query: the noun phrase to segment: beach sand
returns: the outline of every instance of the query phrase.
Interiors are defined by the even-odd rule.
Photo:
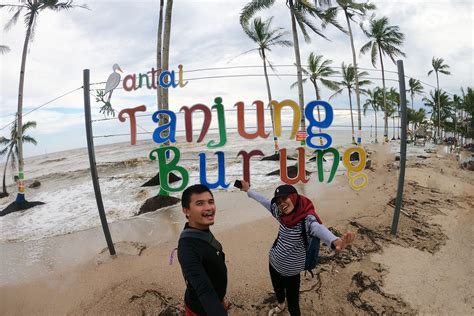
[[[325,225],[337,232],[355,231],[358,235],[354,245],[336,256],[322,247],[321,260],[314,277],[302,276],[300,303],[303,315],[425,314],[474,314],[474,308],[474,250],[474,198],[474,176],[472,172],[460,169],[454,155],[446,154],[441,146],[438,153],[426,154],[426,158],[413,158],[407,161],[403,209],[396,238],[390,234],[398,177],[397,164],[387,145],[372,145],[372,168],[365,170],[369,178],[369,186],[359,191],[350,189],[345,176],[337,177],[332,184],[319,184],[314,176],[301,192],[312,199]],[[171,315],[183,313],[184,282],[177,259],[169,266],[169,254],[176,245],[182,222],[174,225],[167,242],[155,243],[131,237],[116,243],[118,256],[112,259],[106,252],[83,253],[79,264],[68,263],[59,268],[53,267],[46,273],[41,272],[2,286],[0,290],[0,315],[27,315],[34,314],[53,315],[76,314],[99,315]],[[275,302],[268,271],[268,251],[276,237],[278,224],[261,206],[241,192],[216,192],[217,211],[216,223],[212,229],[224,247],[229,275],[227,297],[230,315],[265,315]],[[66,236],[71,241],[78,240],[81,232]],[[234,218],[246,218],[238,225],[230,225]],[[89,238],[104,238],[95,232]],[[271,197],[271,190],[265,190],[262,194]],[[79,240],[87,247],[87,238]],[[51,237],[53,243],[62,237]],[[2,255],[2,262],[9,260]]]

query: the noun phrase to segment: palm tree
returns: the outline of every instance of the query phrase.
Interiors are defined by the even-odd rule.
[[[350,63],[347,67],[343,62],[341,67],[342,71],[342,76],[343,80],[337,84],[342,87],[334,93],[330,98],[330,99],[339,94],[343,92],[344,89],[347,89],[348,93],[350,109],[351,116],[352,136],[352,143],[357,144],[355,140],[354,125],[353,113],[352,106],[352,92],[354,88],[355,84],[355,69]],[[372,83],[370,80],[359,80],[359,86],[360,88],[367,85]],[[363,71],[358,73],[358,77],[361,78],[368,75],[367,71]],[[365,93],[365,90],[360,89],[360,92]]]
[[[157,71],[159,71],[162,67],[162,52],[163,24],[163,14],[164,0],[160,0],[160,5],[158,22],[157,39],[157,52],[156,59]],[[162,88],[158,83],[157,88],[157,108],[159,111],[162,107]]]
[[[271,51],[271,46],[281,46],[285,47],[292,46],[291,42],[282,38],[288,33],[286,32],[282,32],[283,28],[276,28],[272,29],[271,25],[273,17],[263,21],[259,18],[256,18],[248,24],[243,24],[242,27],[247,36],[257,44],[259,47],[248,51],[246,53],[257,50],[263,62],[264,74],[265,78],[269,105],[272,100],[270,85],[267,70],[267,62],[270,68],[273,68],[267,56],[267,52]],[[273,107],[269,110],[271,114],[272,128],[274,139],[274,151],[275,155],[278,154],[278,141],[275,132],[274,124]]]
[[[10,48],[8,46],[4,45],[0,45],[0,54],[2,54],[2,55],[9,52],[10,50]]]
[[[409,81],[409,89],[407,90],[410,94],[411,100],[411,105],[412,111],[414,108],[414,97],[418,94],[422,94],[424,89],[423,86],[419,80],[412,78],[410,78]]]
[[[306,42],[310,42],[310,38],[306,28],[309,28],[318,35],[324,38],[326,38],[320,29],[315,26],[309,18],[309,16],[321,20],[323,28],[330,24],[331,24],[342,30],[336,19],[337,12],[336,8],[328,8],[326,11],[314,6],[307,0],[287,0],[286,2],[287,6],[290,11],[295,57],[297,71],[298,89],[299,103],[301,110],[301,129],[305,130],[304,99],[302,76],[302,72],[297,23],[304,37]],[[275,2],[275,0],[251,0],[243,9],[241,13],[240,20],[241,25],[246,24],[254,14],[260,10],[271,7]],[[322,5],[329,5],[331,1],[329,0],[322,0],[317,2]]]
[[[361,53],[364,54],[370,50],[371,52],[371,61],[373,66],[376,67],[377,55],[379,56],[382,74],[383,96],[384,109],[389,109],[386,105],[386,95],[385,80],[383,59],[383,55],[387,55],[395,63],[395,57],[399,55],[402,56],[406,56],[398,47],[402,45],[404,38],[404,34],[400,32],[398,26],[390,26],[387,16],[379,19],[372,18],[370,21],[370,26],[368,31],[362,25],[362,29],[365,35],[371,40],[361,47]],[[388,141],[388,113],[385,111],[384,126],[384,137],[385,141]]]
[[[436,127],[436,125],[441,129],[441,123],[440,121],[444,122],[447,117],[451,117],[451,113],[450,108],[451,102],[450,98],[446,92],[438,90],[430,91],[429,98],[425,97],[423,100],[427,106],[433,109],[428,113],[431,114],[431,120]],[[440,132],[438,132],[438,138],[441,136]]]
[[[22,11],[26,11],[24,19],[27,28],[24,41],[21,64],[20,71],[20,75],[18,95],[17,126],[17,138],[22,140],[23,122],[22,124],[23,109],[24,81],[25,77],[26,59],[28,49],[28,45],[34,35],[39,15],[42,11],[46,10],[59,11],[68,10],[75,7],[88,8],[84,5],[73,5],[71,0],[64,2],[60,2],[57,0],[25,0],[16,5],[0,5],[0,8],[7,8],[15,12],[12,17],[5,26],[6,30],[10,29],[17,21]],[[18,184],[18,192],[16,200],[17,203],[25,203],[24,178],[24,168],[23,149],[22,142],[18,142],[18,175],[19,179]]]
[[[380,109],[381,100],[382,96],[381,97],[382,90],[378,87],[376,88],[370,91],[370,89],[366,91],[367,98],[366,99],[364,104],[363,105],[363,115],[365,116],[368,109],[369,109],[370,106],[374,112],[375,120],[375,143],[378,143],[378,134],[377,113]]]
[[[353,63],[355,70],[355,90],[358,113],[358,143],[360,143],[361,131],[361,109],[360,102],[359,81],[357,67],[358,67],[355,48],[353,35],[350,20],[354,21],[354,18],[357,17],[362,18],[366,16],[367,12],[376,8],[375,5],[368,2],[363,3],[359,3],[353,0],[336,0],[339,7],[344,13],[348,29],[352,52]]]
[[[11,165],[12,169],[16,169],[16,162],[18,158],[18,146],[17,127],[15,122],[10,131],[10,139],[4,137],[0,137],[0,145],[5,146],[0,152],[0,156],[7,155],[4,167],[3,176],[2,193],[0,193],[0,197],[8,196],[8,193],[6,189],[6,174],[8,163],[11,156]],[[36,145],[37,145],[37,141],[33,137],[24,134],[28,129],[36,127],[36,121],[28,121],[23,125],[22,138],[22,142],[30,143]]]
[[[436,76],[437,84],[437,91],[439,91],[440,90],[439,85],[439,73],[450,75],[449,69],[449,65],[445,64],[444,65],[444,60],[441,58],[437,58],[433,57],[432,60],[432,65],[433,69],[428,72],[428,75],[431,75],[431,73],[435,72]],[[438,127],[437,134],[438,138],[441,138],[440,131],[440,124],[441,120],[439,116],[438,118]],[[439,108],[441,104],[441,103],[440,99],[438,99],[438,106]],[[441,111],[438,107],[438,115],[440,115]],[[440,94],[438,94],[438,98],[440,97]]]
[[[452,106],[453,106],[454,114],[454,136],[457,140],[459,135],[458,132],[458,123],[460,116],[460,114],[463,108],[463,100],[461,96],[455,94],[453,97]]]
[[[387,98],[389,105],[390,103],[389,109],[390,115],[388,116],[392,116],[393,128],[393,135],[392,140],[395,140],[395,130],[397,127],[395,123],[395,114],[399,113],[400,112],[399,107],[400,109],[400,95],[395,88],[392,87],[387,94]],[[398,138],[399,140],[399,135]]]
[[[313,85],[315,92],[317,100],[321,100],[320,89],[318,85],[318,80],[323,85],[331,90],[336,91],[339,89],[338,83],[327,78],[339,74],[339,72],[331,68],[332,60],[324,60],[322,55],[316,55],[312,52],[309,56],[307,61],[308,63],[307,69],[302,69],[303,73],[308,77],[302,80],[303,84],[309,79]],[[320,113],[320,109],[321,108],[317,107],[318,120],[321,121]],[[293,88],[299,84],[296,80],[289,88]]]

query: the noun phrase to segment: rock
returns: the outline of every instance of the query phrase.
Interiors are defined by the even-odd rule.
[[[367,159],[366,162],[365,169],[370,169],[371,167],[371,159]]]
[[[278,161],[280,160],[280,156],[279,153],[274,154],[269,156],[266,156],[261,159],[261,161]],[[295,158],[288,156],[287,155],[287,160],[296,160]]]
[[[41,185],[40,181],[36,180],[27,187],[32,188],[37,188],[41,186]]]
[[[0,212],[0,217],[1,217],[14,212],[26,210],[35,206],[45,204],[44,202],[36,201],[31,202],[27,201],[18,203],[19,202],[14,201],[11,203],[5,208],[1,211]]]
[[[298,173],[298,169],[297,166],[290,166],[288,167],[287,168],[287,176],[291,178],[295,178],[296,177]],[[266,175],[266,176],[279,175],[280,175],[280,169],[276,170],[267,174]],[[311,173],[305,170],[305,173],[306,175],[310,175]]]
[[[182,201],[178,198],[170,196],[163,196],[159,195],[150,198],[146,200],[144,204],[141,206],[139,212],[135,215],[139,215],[141,214],[155,211],[161,208],[169,206],[174,205]]]
[[[142,187],[153,186],[161,185],[160,184],[160,182],[159,171],[154,177],[142,185]],[[182,177],[177,176],[173,173],[172,172],[168,174],[168,180],[169,184],[176,182],[182,179],[180,178]]]
[[[471,157],[467,157],[461,160],[460,165],[462,169],[471,170],[469,171],[474,171],[474,158],[472,155]]]
[[[422,155],[418,155],[417,158],[426,159],[429,157]]]
[[[395,161],[400,161],[400,157],[398,154],[395,158]]]

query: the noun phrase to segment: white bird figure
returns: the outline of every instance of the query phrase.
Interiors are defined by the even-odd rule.
[[[113,73],[109,76],[107,80],[106,85],[104,92],[104,95],[108,93],[109,93],[107,100],[107,102],[110,102],[113,90],[119,85],[121,77],[119,73],[115,72],[118,71],[123,72],[119,65],[114,63],[113,68]]]

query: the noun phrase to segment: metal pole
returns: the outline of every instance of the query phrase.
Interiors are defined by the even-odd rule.
[[[88,151],[90,166],[92,180],[96,199],[100,218],[106,241],[108,246],[109,252],[112,256],[116,254],[113,243],[108,226],[101,194],[96,166],[94,146],[92,132],[91,118],[90,103],[90,73],[89,69],[83,69],[83,83],[84,99],[85,121],[87,141]]]
[[[399,80],[400,101],[401,105],[401,132],[400,155],[400,169],[398,185],[396,201],[393,220],[392,222],[391,233],[392,235],[396,235],[400,212],[403,198],[404,180],[405,176],[406,154],[407,135],[406,130],[406,93],[405,80],[404,69],[402,60],[397,60],[397,64]]]

